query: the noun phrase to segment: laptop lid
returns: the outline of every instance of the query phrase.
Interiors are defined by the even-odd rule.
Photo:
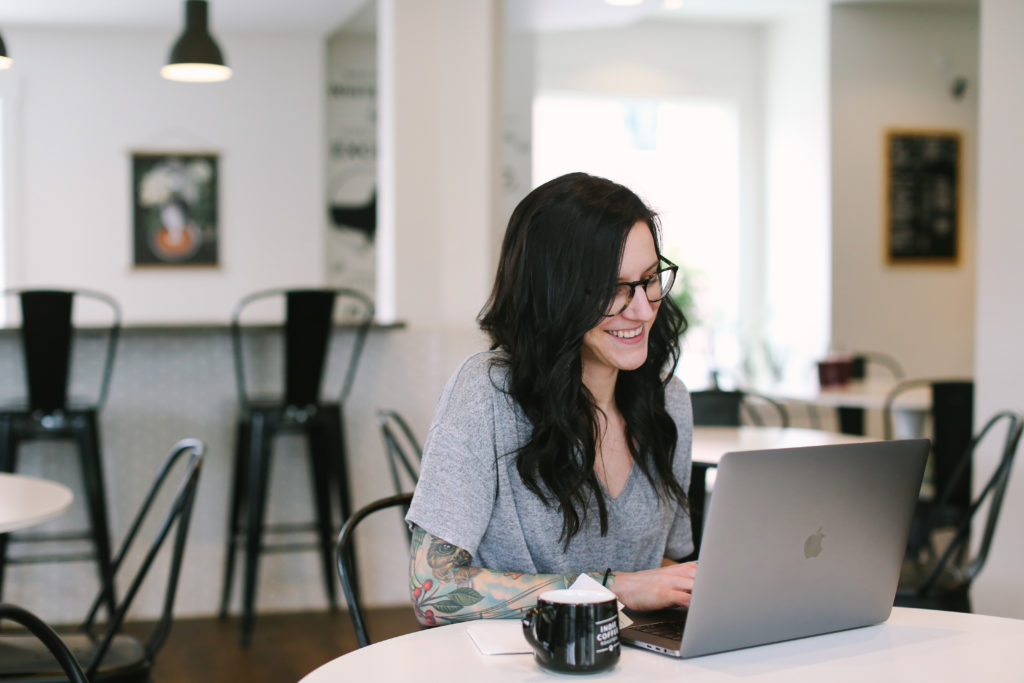
[[[659,647],[659,651],[690,657],[875,624],[886,620],[891,612],[913,512],[918,496],[929,446],[927,439],[917,439],[728,453],[721,459],[706,521],[692,598],[678,652]]]

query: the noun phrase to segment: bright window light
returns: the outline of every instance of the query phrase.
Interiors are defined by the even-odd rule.
[[[730,102],[703,100],[646,100],[545,93],[535,99],[533,114],[533,174],[534,186],[569,171],[583,171],[612,179],[636,191],[661,216],[665,254],[689,273],[696,303],[693,328],[687,333],[683,359],[678,372],[694,389],[707,384],[709,368],[716,366],[730,367],[739,361],[738,323],[741,244],[739,238],[740,170],[738,109]]]

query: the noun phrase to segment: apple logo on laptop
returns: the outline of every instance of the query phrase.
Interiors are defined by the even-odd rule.
[[[804,545],[804,554],[806,558],[815,558],[821,553],[823,541],[825,535],[821,526],[819,526],[817,530],[806,539]]]

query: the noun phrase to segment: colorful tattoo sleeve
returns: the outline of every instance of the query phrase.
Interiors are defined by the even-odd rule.
[[[416,526],[413,531],[410,553],[410,588],[412,601],[419,623],[430,626],[484,618],[517,618],[536,603],[537,596],[544,591],[571,586],[579,574],[531,574],[508,572],[479,568],[471,565],[472,557],[467,551],[435,537]],[[603,577],[603,571],[590,575],[600,582]]]

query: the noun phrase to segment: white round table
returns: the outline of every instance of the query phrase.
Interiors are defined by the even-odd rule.
[[[42,523],[58,516],[67,510],[73,499],[72,491],[65,485],[45,479],[18,474],[0,473],[0,533],[5,533]]]
[[[863,442],[877,440],[866,437],[822,430],[787,427],[752,426],[722,427],[699,426],[694,428],[692,451],[692,459],[694,463],[712,466],[717,465],[722,456],[728,452],[828,445]]]
[[[1024,620],[916,609],[894,608],[890,619],[879,625],[684,660],[625,646],[618,664],[607,672],[585,676],[558,675],[540,668],[530,654],[483,655],[466,632],[474,621],[426,630],[383,641],[344,655],[325,664],[304,677],[300,683],[336,683],[340,681],[406,681],[450,683],[453,678],[463,681],[485,681],[493,683],[554,680],[673,681],[724,681],[808,683],[866,683],[874,681],[912,680],[932,683],[974,681],[993,683],[1022,680],[1024,669],[1018,654],[1024,639]],[[509,636],[521,628],[518,621],[508,621]]]

